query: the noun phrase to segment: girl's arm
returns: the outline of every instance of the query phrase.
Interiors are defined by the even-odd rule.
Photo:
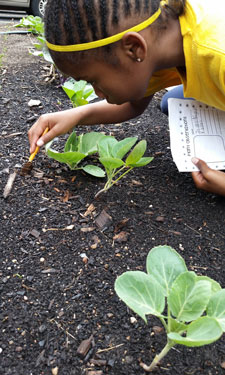
[[[128,102],[121,105],[108,104],[105,100],[98,102],[67,110],[59,112],[45,114],[41,116],[28,132],[28,134],[30,145],[30,153],[34,152],[36,145],[42,146],[57,136],[69,132],[75,125],[91,125],[102,124],[119,123],[138,116],[145,110],[153,96],[149,96],[135,102]],[[41,136],[48,126],[49,130],[47,134],[43,136]]]
[[[196,158],[192,158],[192,162],[199,168],[199,172],[192,172],[192,176],[194,181],[197,188],[213,193],[225,196],[225,173],[220,171],[209,168],[205,162],[201,160]]]

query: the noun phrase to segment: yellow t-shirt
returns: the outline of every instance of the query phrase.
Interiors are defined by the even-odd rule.
[[[224,0],[187,0],[184,14],[179,18],[183,40],[186,74],[175,68],[162,70],[154,73],[149,83],[149,86],[146,92],[146,97],[164,88],[182,83],[184,87],[184,97],[192,97],[204,103],[225,111],[225,11]]]

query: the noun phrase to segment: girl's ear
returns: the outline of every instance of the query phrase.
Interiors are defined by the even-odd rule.
[[[128,56],[133,60],[138,61],[142,61],[145,59],[147,52],[147,44],[145,40],[139,33],[130,31],[132,32],[128,32],[123,36],[122,41],[122,47],[124,50],[127,56]]]

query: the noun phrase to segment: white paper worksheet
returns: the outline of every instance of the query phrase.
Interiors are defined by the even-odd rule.
[[[194,100],[182,99],[175,99],[171,98],[168,100],[169,116],[170,142],[172,157],[177,167],[180,172],[190,172],[198,170],[191,161],[191,157],[196,157],[205,161],[210,168],[222,170],[225,169],[225,112],[216,109]]]

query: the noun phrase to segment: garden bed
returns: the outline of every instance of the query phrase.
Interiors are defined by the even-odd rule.
[[[157,328],[161,323],[156,319],[149,319],[148,326],[119,300],[114,290],[115,278],[127,270],[145,270],[146,257],[150,249],[156,245],[167,244],[175,248],[185,260],[189,270],[214,278],[225,288],[225,263],[224,259],[225,225],[225,202],[224,198],[196,190],[190,174],[178,173],[171,156],[169,145],[168,120],[159,110],[160,95],[156,96],[152,103],[141,117],[122,124],[98,125],[91,127],[78,127],[76,132],[99,131],[115,136],[118,140],[132,136],[147,140],[148,148],[145,156],[154,156],[154,161],[145,167],[134,170],[106,193],[94,200],[95,194],[104,186],[104,181],[79,172],[75,172],[47,157],[43,149],[35,158],[31,176],[22,177],[19,173],[21,166],[28,160],[29,154],[27,131],[38,116],[45,112],[61,110],[71,106],[57,82],[45,83],[46,63],[27,54],[30,36],[10,35],[1,39],[0,46],[5,46],[2,60],[0,108],[1,116],[0,142],[1,205],[0,228],[1,245],[0,288],[1,293],[0,310],[0,373],[4,375],[46,375],[50,374],[69,375],[123,375],[143,375],[144,371],[139,366],[139,360],[149,363],[165,344],[165,332]],[[199,348],[174,347],[164,359],[156,374],[202,374],[207,375],[224,374],[225,360],[225,335],[214,344]],[[79,357],[77,350],[82,341],[88,338],[93,335],[87,356]],[[3,192],[10,174],[16,171],[17,175],[11,192],[7,198],[3,198]],[[27,106],[30,99],[40,100],[41,104],[35,108]],[[59,148],[67,137],[63,135],[59,142]]]

